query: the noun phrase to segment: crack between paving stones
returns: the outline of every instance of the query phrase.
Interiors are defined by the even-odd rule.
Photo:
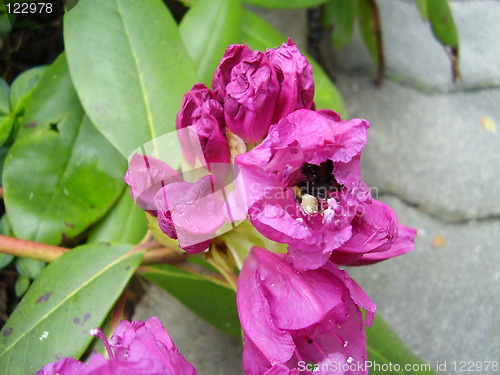
[[[403,80],[393,80],[390,74],[385,74],[385,81],[403,87],[408,88],[427,96],[446,95],[451,95],[463,93],[472,93],[491,90],[500,90],[500,83],[493,82],[487,83],[488,82],[482,83],[476,85],[462,86],[458,83],[451,88],[445,88],[441,89],[437,88],[427,87],[418,82]],[[376,87],[376,82],[372,72],[362,68],[346,70],[339,72],[339,78],[342,79],[342,74],[346,78],[350,79],[363,78],[367,78],[374,83]],[[333,84],[339,84],[335,80]]]
[[[379,197],[383,197],[385,196],[394,198],[398,200],[403,204],[408,207],[410,207],[431,218],[444,224],[453,225],[463,225],[468,224],[472,222],[479,223],[485,223],[497,221],[500,221],[500,214],[494,214],[482,216],[465,217],[458,219],[447,219],[422,207],[419,203],[410,201],[396,193],[387,191],[379,191]]]

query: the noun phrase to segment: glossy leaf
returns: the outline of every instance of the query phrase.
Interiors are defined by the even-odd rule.
[[[303,8],[315,6],[325,3],[328,0],[243,0],[243,2],[267,8],[275,8],[288,9]]]
[[[64,28],[65,44],[71,73],[76,89],[87,114],[95,125],[126,159],[138,147],[148,141],[175,129],[175,117],[180,108],[182,96],[198,81],[194,66],[181,40],[174,20],[161,0],[111,0],[107,1],[95,0],[80,1],[65,17]]]
[[[334,0],[329,0],[324,9],[324,24],[332,29],[331,36],[332,41],[335,47],[338,49],[342,48],[350,39],[354,28],[355,10],[356,5],[354,1]]]
[[[9,95],[10,97],[10,88],[8,84],[0,77],[0,146],[3,145],[9,136],[14,122],[13,117],[11,113]]]
[[[22,110],[39,82],[41,77],[47,66],[40,66],[27,70],[22,73],[16,78],[12,84],[10,96],[10,100],[13,111],[17,113]]]
[[[89,330],[100,325],[126,285],[142,258],[142,253],[130,254],[130,245],[107,245],[87,245],[71,250],[46,267],[30,288],[5,325],[0,334],[0,369],[9,369],[9,375],[23,375],[36,373],[44,364],[62,357],[72,356],[78,358],[84,351],[92,339]]]
[[[126,169],[126,161],[97,130],[85,115],[73,87],[64,56],[61,56],[45,73],[27,105],[23,124],[15,143],[8,153],[3,172],[3,181],[5,192],[5,202],[11,227],[18,238],[51,244],[59,244],[64,238],[72,238],[79,234],[105,214],[123,190],[123,175]]]
[[[92,229],[88,238],[88,242],[108,242],[115,241],[124,243],[135,244],[139,243],[145,236],[147,229],[147,221],[144,212],[135,203],[130,195],[129,189],[127,187],[123,192],[119,200],[106,216]]]
[[[411,353],[397,336],[387,325],[382,319],[380,315],[376,315],[373,325],[367,329],[368,353],[368,358],[372,363],[376,363],[380,365],[380,370],[386,367],[385,371],[378,371],[374,368],[370,369],[370,375],[383,375],[387,374],[387,368],[395,368],[397,364],[402,369],[396,373],[403,375],[408,374],[427,374],[432,375],[437,373],[429,369],[429,371],[425,371],[425,366],[414,366],[420,371],[411,371],[412,365],[425,364]]]
[[[26,258],[16,258],[16,268],[20,275],[31,279],[35,279],[41,272],[45,266],[45,262],[39,260]]]
[[[241,28],[242,7],[239,0],[198,0],[192,8],[187,13],[182,20],[179,29],[182,38],[192,59],[197,67],[198,77],[209,87],[211,86],[213,75],[228,45],[237,43],[240,36]]]
[[[452,64],[453,79],[455,80],[461,78],[461,75],[459,67],[459,39],[458,34],[452,14],[447,0],[427,0],[426,7],[427,5],[427,13],[434,35],[445,47],[450,57]]]
[[[415,0],[415,2],[417,6],[422,19],[425,21],[429,20],[428,19],[427,10],[427,0]]]
[[[254,13],[249,11],[244,11],[241,42],[250,46],[250,48],[264,51],[268,48],[275,48],[280,46],[287,39],[282,34],[266,21],[262,18]],[[323,108],[328,108],[336,111],[345,117],[347,114],[343,101],[338,91],[330,79],[317,62],[305,53],[308,58],[312,66],[315,83],[315,102],[318,109]]]
[[[12,255],[8,254],[0,253],[0,270],[5,268],[5,267],[9,265],[14,258]]]
[[[28,289],[30,285],[30,279],[27,277],[23,276],[19,276],[16,281],[14,290],[16,295],[18,298],[24,295]]]
[[[180,267],[176,267],[172,265],[160,265],[145,267],[141,271],[141,275],[163,288],[182,303],[208,322],[215,327],[224,332],[236,336],[240,336],[241,332],[236,306],[236,299],[234,291],[225,286],[207,281],[202,275],[187,271]]]
[[[378,6],[375,0],[357,0],[357,12],[360,29],[363,40],[369,51],[371,56],[377,65],[378,69],[378,85],[382,84],[385,71],[385,60],[382,39],[382,32],[380,14]]]

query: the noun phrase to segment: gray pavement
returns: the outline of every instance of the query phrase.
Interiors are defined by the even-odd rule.
[[[337,85],[345,100],[350,117],[363,117],[371,122],[368,145],[363,155],[362,170],[365,181],[379,191],[379,197],[396,209],[402,223],[419,229],[415,252],[376,265],[349,270],[378,305],[378,311],[413,352],[433,365],[447,362],[447,374],[463,373],[452,369],[452,361],[500,361],[500,87],[500,1],[464,0],[451,2],[460,37],[462,81],[452,85],[450,63],[443,49],[434,39],[427,24],[420,20],[413,1],[393,0],[378,0],[381,6],[387,66],[386,84],[379,90],[374,85],[375,69],[358,35],[331,61],[337,76]],[[138,316],[145,318],[158,313],[185,355],[197,365],[200,374],[240,374],[239,342],[215,331],[154,287],[140,308]],[[261,14],[303,47],[305,42],[304,11],[265,11]],[[497,131],[487,130],[482,124],[496,123]],[[490,370],[475,372],[488,375],[496,373]]]

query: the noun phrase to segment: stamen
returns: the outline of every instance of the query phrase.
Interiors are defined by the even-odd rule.
[[[107,352],[110,359],[114,359],[116,357],[115,356],[109,343],[109,342],[103,332],[99,327],[97,327],[90,330],[90,334],[95,337],[101,339],[105,347]]]

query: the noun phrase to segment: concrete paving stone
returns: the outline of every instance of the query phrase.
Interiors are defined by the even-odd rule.
[[[350,117],[366,118],[371,124],[368,139],[362,158],[362,175],[366,182],[379,191],[396,194],[406,201],[418,205],[422,209],[445,220],[462,221],[472,218],[500,216],[500,129],[496,132],[487,131],[481,124],[486,119],[500,126],[500,89],[493,89],[445,94],[428,95],[393,82],[387,82],[380,90],[374,86],[371,78],[358,76],[339,76],[336,83],[345,100]]]
[[[186,359],[194,365],[200,375],[206,374],[229,375],[242,374],[241,356],[242,350],[242,343],[241,339],[224,334],[211,326],[163,290],[154,284],[150,284],[144,297],[136,308],[134,319],[144,321],[153,316],[158,316],[174,342]]]
[[[449,224],[436,220],[414,208],[406,205],[394,197],[385,196],[381,199],[395,209],[402,223],[417,228],[418,233],[414,252],[370,266],[348,268],[349,272],[377,304],[377,311],[393,329],[412,352],[432,364],[447,362],[447,374],[459,374],[464,372],[453,371],[452,361],[500,361],[500,296],[498,292],[500,288],[500,253],[497,248],[500,241],[500,220],[474,221],[463,224]],[[491,369],[477,372],[486,375],[499,374]]]
[[[500,1],[453,1],[451,5],[460,40],[460,66],[463,79],[455,84],[451,80],[451,63],[444,49],[433,36],[429,24],[422,20],[414,1],[388,0],[377,0],[381,12],[384,48],[386,58],[387,76],[395,81],[403,82],[424,91],[451,91],[496,86],[500,86],[500,65],[498,61],[500,54],[500,44],[497,39],[500,34]],[[357,31],[349,45],[335,54],[334,64],[339,71],[375,71],[374,65]]]

